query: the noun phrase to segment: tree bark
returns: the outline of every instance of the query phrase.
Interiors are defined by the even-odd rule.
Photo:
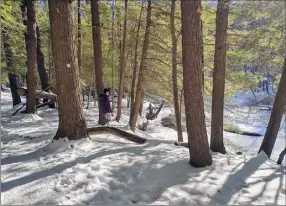
[[[125,47],[126,49],[126,41],[127,23],[127,14],[128,4],[128,0],[125,0],[125,10],[124,21],[123,36],[122,45],[122,49],[120,53],[121,54],[120,61],[120,80],[118,98],[117,108],[117,112],[116,121],[118,121],[119,122],[121,115],[122,99],[124,91],[123,92],[124,86],[124,81],[126,66],[125,58],[126,56]]]
[[[278,159],[277,164],[280,164],[280,166],[282,162],[284,158],[284,157],[286,154],[286,146],[284,149],[280,154]]]
[[[49,93],[50,89],[48,89],[49,85],[48,76],[45,65],[45,61],[43,52],[42,51],[41,45],[40,32],[38,24],[36,27],[37,41],[37,66],[41,84],[42,90],[43,90]],[[49,104],[50,109],[51,108],[55,108],[55,104]],[[49,100],[47,99],[43,99],[43,102],[47,102]]]
[[[101,46],[100,19],[99,8],[98,4],[98,0],[91,0],[91,4],[92,24],[93,46],[94,54],[95,74],[96,88],[97,92],[97,96],[99,96],[99,94],[103,92],[104,86],[103,73],[103,69],[102,50]],[[99,124],[103,125],[106,124],[106,119],[104,114],[102,112],[100,107],[99,109]]]
[[[198,8],[201,8],[201,0],[197,1],[181,1],[182,27],[182,49],[183,57],[183,76],[185,107],[189,149],[190,157],[190,165],[197,167],[204,167],[212,164],[212,157],[209,148],[205,122],[204,107],[202,88],[202,51],[201,47],[202,39],[200,23],[200,13],[196,12]]]
[[[81,10],[80,12],[81,6],[81,1],[79,0],[77,2],[77,12],[78,16],[77,21],[78,19],[77,30],[77,39],[78,43],[77,48],[77,57],[79,70],[79,74],[81,72],[82,62],[82,41],[81,20]]]
[[[175,8],[176,1],[174,0],[172,0],[171,10],[170,21],[171,25],[171,29],[172,49],[172,70],[173,90],[173,97],[174,107],[176,119],[176,123],[178,139],[178,142],[182,142],[183,140],[182,128],[181,123],[181,118],[179,108],[178,92],[177,77],[177,41],[175,31],[175,21],[174,23],[175,10],[176,6]]]
[[[264,138],[258,153],[262,151],[264,151],[269,158],[270,158],[279,130],[284,110],[286,103],[286,58],[285,56],[284,63],[282,74],[278,88],[275,98],[270,118]]]
[[[114,104],[115,106],[114,102],[115,98],[114,97],[115,85],[114,81],[115,75],[115,67],[114,52],[115,52],[114,49],[114,27],[115,15],[114,8],[115,4],[115,0],[113,0],[112,5],[113,3],[112,8],[112,80],[111,93],[112,107],[111,105],[112,109],[111,107],[112,112],[112,116],[113,116],[114,110]]]
[[[224,154],[226,153],[223,141],[223,114],[224,102],[225,80],[226,59],[227,35],[228,18],[229,8],[229,0],[219,0],[218,2],[216,16],[216,25],[215,48],[214,61],[213,84],[212,99],[211,134],[211,138],[210,149],[214,152],[218,152]]]
[[[136,94],[134,105],[132,105],[132,109],[129,123],[132,131],[135,131],[136,122],[137,122],[140,105],[140,104],[142,100],[141,94],[142,96],[143,85],[145,78],[146,68],[146,64],[147,54],[149,42],[150,31],[151,21],[151,0],[148,0],[147,17],[147,21],[146,25],[145,36],[143,46],[142,55],[139,72],[138,79]]]
[[[74,50],[73,34],[72,13],[72,6],[70,0],[64,0],[60,1],[51,1],[51,20],[52,40],[53,56],[55,67],[58,106],[59,120],[59,124],[57,132],[54,139],[57,139],[67,137],[74,140],[88,137],[87,128],[83,113],[83,107],[81,103],[80,93],[79,74],[78,66],[75,59]]]
[[[145,93],[144,90],[143,90],[141,94],[141,100],[139,110],[139,114],[142,118],[143,106]]]
[[[28,64],[27,73],[27,96],[26,113],[32,114],[36,113],[36,94],[37,80],[36,76],[37,64],[37,49],[36,28],[36,20],[34,4],[34,0],[26,0],[27,16],[27,29],[26,40],[27,60]]]
[[[137,70],[138,60],[137,62],[138,56],[138,50],[139,38],[141,23],[142,14],[143,10],[144,1],[142,1],[142,3],[139,18],[137,29],[136,39],[135,48],[134,61],[133,74],[132,78],[131,93],[131,108],[132,108],[134,104],[135,92],[135,87],[137,76]],[[130,115],[131,117],[131,112]],[[131,110],[132,112],[132,109]]]
[[[8,42],[9,38],[5,29],[2,29],[2,38],[4,46],[5,57],[6,59],[6,65],[8,72],[8,76],[10,87],[10,89],[12,97],[13,107],[16,105],[21,103],[21,99],[17,92],[18,87],[17,83],[18,81],[18,77],[15,73],[15,69],[13,65],[13,60],[12,62],[13,55],[11,47],[9,43]]]

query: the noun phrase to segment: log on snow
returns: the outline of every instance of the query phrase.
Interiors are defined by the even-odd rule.
[[[121,137],[128,140],[139,144],[143,144],[147,141],[146,139],[139,136],[114,127],[102,126],[104,127],[96,127],[88,128],[87,130],[89,134],[90,135],[95,134],[110,133]]]
[[[182,146],[188,148],[189,148],[188,143],[189,142],[174,142],[174,145],[177,146]]]
[[[53,93],[49,92],[42,91],[40,90],[36,90],[36,97],[39,98],[47,99],[56,101],[57,99],[57,95]],[[27,88],[23,87],[20,88],[19,87],[17,91],[20,96],[26,96],[27,90]]]

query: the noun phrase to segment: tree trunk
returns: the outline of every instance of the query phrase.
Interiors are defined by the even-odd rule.
[[[139,115],[142,117],[143,108],[144,98],[145,95],[144,90],[143,90],[141,94],[141,100],[139,110]]]
[[[35,93],[37,85],[36,71],[37,69],[37,49],[36,28],[36,22],[35,15],[34,0],[26,0],[27,14],[27,33],[26,37],[27,41],[26,40],[27,60],[28,64],[27,73],[27,96],[26,113],[32,114],[36,113],[36,93]]]
[[[88,99],[86,109],[89,109],[90,99],[92,91],[92,88],[93,82],[91,82],[89,88]]]
[[[202,52],[201,46],[202,40],[200,21],[200,13],[195,12],[201,7],[201,0],[197,1],[181,1],[182,27],[182,37],[183,71],[183,76],[185,107],[187,129],[190,158],[190,165],[197,167],[203,167],[212,164],[212,157],[209,148],[205,122],[204,105],[202,91],[202,56],[201,52]]]
[[[262,143],[258,153],[262,151],[264,151],[267,155],[270,158],[278,133],[280,127],[281,121],[286,103],[286,56],[284,60],[284,65],[281,78],[275,98],[270,118],[266,132]]]
[[[124,21],[123,36],[122,45],[122,49],[120,53],[121,54],[120,61],[120,80],[118,97],[117,110],[116,122],[117,121],[119,121],[121,117],[122,98],[123,96],[124,90],[123,92],[124,86],[124,81],[126,66],[125,57],[126,57],[125,53],[126,43],[127,22],[127,14],[128,4],[128,0],[125,0],[125,12]]]
[[[79,0],[77,2],[77,7],[78,11],[77,12],[78,16],[77,35],[78,44],[77,47],[77,57],[79,70],[79,74],[81,72],[82,62],[82,42],[81,25],[81,10],[80,12],[81,6],[81,1]]]
[[[138,79],[136,94],[134,105],[132,105],[132,109],[129,123],[132,131],[135,131],[136,122],[137,122],[140,105],[142,97],[141,98],[143,87],[143,83],[145,79],[146,68],[146,64],[147,54],[149,42],[150,31],[151,21],[151,0],[148,0],[147,17],[147,21],[145,35],[143,46],[142,55],[139,72]]]
[[[135,87],[137,76],[137,69],[138,61],[137,62],[138,51],[139,36],[140,32],[141,20],[143,9],[144,1],[142,1],[142,3],[139,18],[137,29],[136,39],[135,48],[134,61],[133,74],[132,78],[131,93],[131,106],[132,108],[134,104],[135,92]]]
[[[2,29],[2,36],[4,47],[5,56],[6,60],[6,65],[8,72],[8,77],[10,86],[10,90],[12,95],[13,107],[16,105],[21,103],[21,99],[17,92],[18,87],[17,82],[18,82],[18,78],[16,74],[15,73],[15,69],[13,66],[12,56],[13,56],[12,50],[10,45],[8,42],[9,38],[5,29]]]
[[[223,141],[223,116],[224,100],[225,80],[226,58],[227,34],[228,19],[229,7],[229,0],[219,0],[218,2],[216,16],[216,33],[214,61],[213,84],[212,99],[211,134],[211,138],[210,149],[214,152],[218,152],[224,154],[226,153]]]
[[[114,104],[115,98],[114,99],[115,84],[114,86],[115,67],[114,52],[115,52],[114,49],[114,28],[115,14],[114,12],[115,0],[113,0],[112,5],[112,80],[111,93],[112,107],[111,105],[112,109],[111,107],[112,112],[112,116],[113,116],[114,110]]]
[[[21,103],[21,99],[19,94],[17,92],[18,86],[17,84],[18,80],[18,76],[15,74],[9,72],[8,75],[10,87],[11,93],[12,94],[13,108],[16,104],[17,105]]]
[[[101,46],[100,19],[99,8],[98,4],[98,0],[91,0],[91,4],[92,24],[93,46],[94,52],[95,76],[97,95],[98,96],[100,95],[99,94],[103,92],[104,87],[103,74],[103,69],[102,50]],[[103,125],[106,124],[106,119],[104,114],[102,112],[100,107],[99,109],[99,124]]]
[[[44,55],[42,51],[41,45],[40,32],[38,24],[36,27],[37,41],[37,61],[38,71],[40,79],[42,90],[43,90],[49,93],[50,89],[48,89],[49,85],[48,80],[48,75],[46,71],[45,64],[45,62]],[[50,109],[51,108],[55,108],[55,104],[49,104]],[[47,102],[49,100],[47,99],[43,99],[43,102]]]
[[[178,142],[182,142],[183,140],[182,128],[181,123],[181,118],[179,108],[178,92],[177,77],[177,41],[175,31],[175,24],[174,20],[175,12],[175,7],[176,1],[174,0],[172,0],[171,10],[170,21],[171,25],[171,29],[172,49],[172,70],[173,90],[173,95],[174,107],[176,119],[176,123],[178,139]]]
[[[73,34],[72,13],[72,8],[71,1],[67,0],[63,0],[61,1],[51,1],[51,20],[53,57],[55,66],[56,82],[58,104],[59,122],[58,130],[54,138],[57,139],[67,137],[70,139],[79,139],[88,137],[87,128],[83,113],[83,108],[81,102],[80,94],[79,73],[78,66],[75,59],[74,50]]]
[[[277,164],[280,164],[280,166],[282,162],[284,158],[284,157],[286,154],[286,146],[284,149],[280,154],[278,159]]]

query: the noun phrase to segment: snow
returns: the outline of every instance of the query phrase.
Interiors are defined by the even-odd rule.
[[[173,143],[176,139],[176,131],[170,128],[162,127],[160,119],[173,113],[172,108],[167,105],[163,108],[158,118],[150,122],[146,131],[135,131],[141,136],[148,139],[145,144],[141,145],[128,141],[113,134],[104,134],[90,135],[91,139],[86,139],[75,141],[64,139],[53,141],[52,138],[56,131],[58,123],[57,110],[46,108],[40,109],[36,115],[24,115],[19,113],[11,117],[16,108],[11,109],[11,97],[9,93],[1,92],[1,199],[3,204],[8,205],[47,204],[51,205],[58,204],[71,205],[76,204],[127,205],[131,204],[172,205],[203,204],[273,204],[286,205],[285,166],[280,166],[276,164],[277,157],[273,155],[271,160],[263,153],[256,155],[263,137],[252,137],[224,132],[227,155],[213,153],[213,165],[203,168],[194,168],[189,165],[189,152],[187,148],[174,146]],[[246,108],[241,108],[225,114],[232,125],[238,123],[240,128],[263,133],[270,113],[266,111],[253,111],[252,115]],[[92,105],[89,110],[84,110],[85,116],[88,126],[97,126],[98,109]],[[127,128],[129,115],[128,109],[123,107],[122,122],[111,121],[110,125],[132,132]],[[283,145],[283,136],[285,132],[282,126],[273,153],[279,153],[285,145],[285,135]],[[253,117],[262,118],[261,122],[257,122]],[[244,155],[236,155],[236,151],[241,151]],[[148,107],[149,103],[145,102],[144,108]],[[184,141],[188,134],[184,133]],[[210,111],[206,111],[207,118]]]

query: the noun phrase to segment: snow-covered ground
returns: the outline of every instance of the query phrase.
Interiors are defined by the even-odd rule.
[[[173,143],[176,139],[176,131],[170,128],[162,127],[159,119],[172,113],[173,109],[167,106],[163,108],[158,118],[150,122],[147,131],[137,131],[138,135],[148,139],[145,144],[139,145],[111,134],[101,134],[91,136],[91,140],[69,141],[60,140],[52,142],[52,138],[56,131],[58,122],[57,110],[45,108],[39,110],[36,115],[27,115],[19,114],[11,116],[17,108],[11,109],[11,94],[3,92],[1,96],[1,203],[6,205],[13,204],[62,204],[66,205],[79,204],[123,205],[130,204],[171,204],[175,205],[198,204],[286,204],[285,167],[276,165],[277,155],[285,146],[284,120],[272,156],[273,160],[267,158],[265,154],[256,155],[263,137],[251,137],[225,132],[225,143],[228,154],[224,155],[213,153],[213,165],[203,168],[193,168],[188,164],[189,152],[187,148],[174,146]],[[240,129],[264,133],[270,113],[266,111],[250,111],[245,108],[238,108],[225,113],[229,124],[239,124]],[[97,125],[98,112],[96,106],[84,111],[88,127]],[[111,121],[111,125],[127,130],[128,118],[128,109],[124,109],[121,123]],[[244,155],[235,155],[240,150]],[[253,118],[261,118],[260,122]],[[184,141],[188,134],[184,133]],[[148,101],[143,107],[148,107]],[[205,116],[209,116],[208,110]]]

